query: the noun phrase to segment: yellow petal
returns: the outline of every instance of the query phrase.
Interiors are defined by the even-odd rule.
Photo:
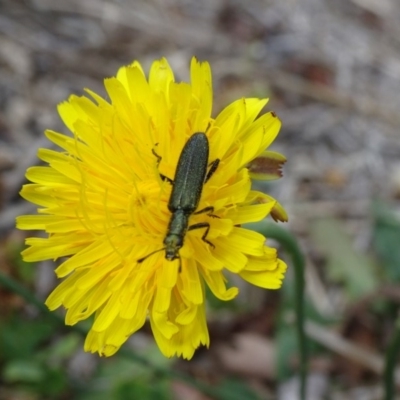
[[[285,272],[287,268],[286,264],[282,260],[277,260],[276,267],[274,270],[268,270],[260,272],[256,271],[245,270],[240,272],[239,275],[248,282],[260,287],[268,289],[277,289],[281,287]]]

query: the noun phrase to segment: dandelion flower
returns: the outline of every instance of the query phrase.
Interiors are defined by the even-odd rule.
[[[23,259],[31,263],[47,259],[62,260],[54,272],[63,280],[45,302],[51,311],[63,306],[66,310],[65,324],[73,325],[94,315],[93,324],[84,343],[85,350],[105,356],[112,356],[132,334],[141,328],[148,318],[156,341],[162,353],[169,358],[175,355],[190,359],[200,345],[210,346],[205,311],[205,285],[219,299],[229,301],[239,293],[236,287],[227,288],[226,270],[239,275],[248,282],[266,289],[278,289],[281,285],[286,266],[277,256],[276,249],[267,246],[262,234],[243,228],[242,224],[259,221],[270,214],[276,220],[286,221],[286,213],[276,200],[269,196],[251,189],[251,161],[258,157],[267,161],[270,170],[267,179],[279,176],[279,166],[285,159],[277,153],[265,151],[279,133],[280,121],[272,111],[258,117],[268,99],[244,98],[231,103],[216,118],[212,118],[212,87],[210,65],[193,58],[191,64],[191,83],[177,83],[166,59],[154,61],[147,78],[139,62],[120,68],[116,76],[105,80],[109,102],[86,88],[87,97],[72,96],[58,107],[59,114],[73,136],[69,136],[49,130],[45,132],[47,138],[62,150],[39,149],[38,157],[48,165],[30,167],[25,175],[31,183],[24,185],[21,192],[23,198],[38,205],[38,214],[17,217],[18,229],[45,231],[47,237],[33,237],[26,239],[27,248],[22,252]],[[183,233],[184,241],[176,260],[167,260],[163,247],[171,216],[168,206],[176,168],[182,150],[189,138],[196,132],[204,132],[209,143],[209,164],[218,159],[220,164],[203,187],[198,209],[212,209],[212,213],[192,213],[189,218],[189,226],[206,223],[209,228],[205,242],[203,229],[189,229]]]

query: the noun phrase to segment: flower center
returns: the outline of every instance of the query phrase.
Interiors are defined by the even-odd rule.
[[[141,236],[149,236],[151,237],[158,236],[165,233],[168,215],[163,214],[161,210],[167,210],[163,194],[157,181],[153,180],[149,180],[147,181],[143,181],[135,182],[131,196],[129,210],[129,218],[131,223]]]

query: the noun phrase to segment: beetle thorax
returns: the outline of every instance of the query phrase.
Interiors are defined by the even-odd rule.
[[[174,260],[178,258],[179,258],[179,250],[183,245],[183,237],[179,235],[174,234],[170,234],[165,237],[164,243],[165,247],[165,258],[170,261]]]
[[[180,209],[176,211],[172,214],[170,222],[168,228],[168,232],[164,240],[166,259],[171,261],[179,257],[178,253],[184,242],[184,237],[188,228],[189,216],[185,211]]]

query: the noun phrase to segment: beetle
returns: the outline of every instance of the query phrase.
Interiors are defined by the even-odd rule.
[[[213,217],[218,217],[212,214],[214,208],[209,206],[197,211],[201,197],[203,186],[211,177],[219,166],[220,159],[214,160],[210,165],[208,164],[209,150],[209,144],[208,139],[204,132],[197,132],[190,137],[184,146],[180,155],[173,181],[161,174],[161,178],[168,181],[173,185],[168,204],[168,208],[171,213],[171,215],[166,234],[163,242],[164,248],[157,250],[138,260],[139,264],[154,253],[165,250],[165,258],[169,261],[180,259],[179,250],[183,245],[186,232],[192,230],[206,228],[201,240],[213,247],[215,246],[206,239],[210,229],[210,224],[207,222],[202,222],[191,225],[189,225],[190,216],[205,213]],[[153,151],[157,158],[159,163],[162,159]]]

